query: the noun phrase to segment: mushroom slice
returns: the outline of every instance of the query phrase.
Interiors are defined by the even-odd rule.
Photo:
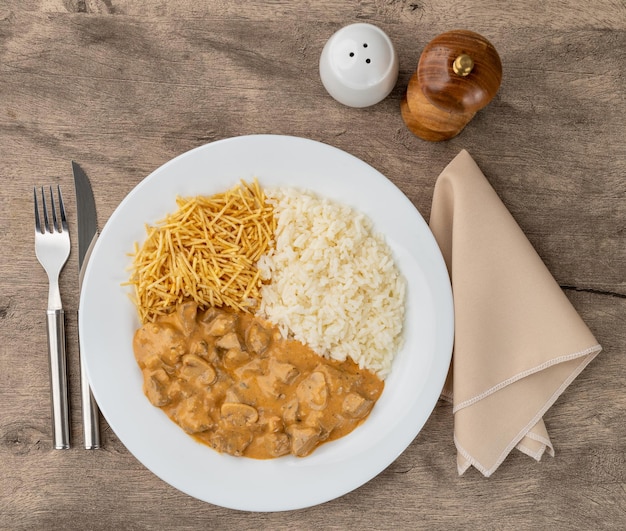
[[[196,383],[203,386],[208,386],[215,382],[217,375],[216,371],[211,364],[199,356],[193,354],[189,354],[182,357],[182,366],[180,370],[180,374],[185,380]]]

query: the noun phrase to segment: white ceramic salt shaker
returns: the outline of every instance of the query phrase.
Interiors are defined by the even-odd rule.
[[[352,107],[367,107],[382,101],[393,89],[397,81],[399,70],[398,56],[392,42],[385,32],[376,26],[366,23],[356,23],[344,27],[332,35],[323,48],[320,58],[319,67],[322,83],[330,95],[342,104]]]

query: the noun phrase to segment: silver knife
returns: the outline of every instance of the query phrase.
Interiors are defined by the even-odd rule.
[[[81,290],[84,273],[91,251],[98,237],[98,232],[95,202],[90,182],[86,174],[76,162],[72,161],[72,166],[75,184],[76,200],[76,206],[78,221],[79,274],[79,290]],[[89,384],[82,355],[80,358],[81,400],[82,410],[84,449],[95,449],[100,448],[100,438],[99,415],[98,407],[92,394]]]

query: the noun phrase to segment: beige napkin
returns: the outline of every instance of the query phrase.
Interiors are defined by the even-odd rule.
[[[452,365],[442,396],[453,402],[454,432],[459,475],[473,465],[488,478],[515,447],[538,461],[546,451],[555,455],[542,416],[569,384],[600,351],[601,347],[573,307],[536,252],[467,151],[462,151],[442,172],[435,185],[430,224],[444,256],[452,282],[455,310],[455,340]]]

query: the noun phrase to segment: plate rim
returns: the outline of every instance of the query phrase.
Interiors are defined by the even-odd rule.
[[[109,228],[126,206],[146,185],[171,167],[181,163],[181,161],[205,150],[220,149],[220,146],[251,142],[270,143],[292,143],[310,147],[314,150],[328,150],[337,156],[365,169],[378,179],[382,177],[386,185],[395,188],[395,193],[404,198],[406,206],[411,209],[421,221],[421,236],[430,240],[431,251],[435,251],[431,257],[436,263],[432,265],[439,274],[441,283],[437,287],[440,300],[435,301],[440,311],[447,314],[442,324],[444,329],[436,335],[443,344],[439,345],[440,355],[444,356],[443,361],[439,359],[439,364],[448,367],[451,359],[454,330],[454,321],[452,292],[446,266],[433,234],[418,210],[403,192],[388,178],[372,166],[361,159],[341,149],[326,143],[298,136],[266,134],[229,137],[195,147],[167,161],[137,183],[122,200],[106,222],[94,247],[92,257],[98,258],[99,248],[108,237]],[[438,373],[434,384],[439,390],[439,395],[431,397],[431,402],[427,405],[428,413],[406,445],[394,452],[388,454],[385,465],[360,476],[352,482],[345,481],[343,488],[329,494],[321,493],[309,496],[308,500],[284,505],[279,504],[262,506],[254,504],[229,503],[222,500],[215,500],[200,496],[165,474],[146,463],[146,458],[139,455],[129,447],[114,427],[115,419],[112,423],[106,411],[102,412],[111,427],[122,443],[139,462],[159,478],[183,492],[202,501],[237,510],[264,512],[292,510],[318,505],[347,494],[366,483],[379,474],[401,455],[420,432],[436,405],[447,374],[447,369]],[[85,271],[84,281],[80,296],[79,311],[79,334],[82,352],[86,329],[85,300],[90,284],[95,261],[90,259]],[[95,368],[89,354],[85,351],[87,374],[91,382]],[[93,393],[97,401],[103,398],[99,389],[95,388]]]

